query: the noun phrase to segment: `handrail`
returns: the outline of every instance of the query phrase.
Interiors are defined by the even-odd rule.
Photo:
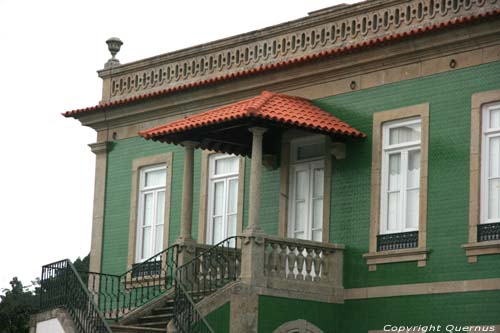
[[[134,264],[132,268],[119,275],[94,272],[80,272],[81,275],[88,280],[88,289],[98,300],[99,307],[107,319],[112,319],[117,320],[134,309],[165,293],[173,287],[178,259],[178,245],[174,244],[144,261],[138,264]]]
[[[111,330],[90,293],[73,265],[68,259],[42,266],[40,305],[41,310],[47,310],[59,307],[65,308],[70,315],[75,325],[79,331],[89,333],[111,333]]]
[[[180,333],[213,333],[215,332],[205,318],[196,307],[194,300],[190,296],[182,282],[176,278],[175,290],[174,317],[175,324]]]
[[[178,330],[183,333],[202,332],[212,332],[211,328],[201,315],[197,311],[195,306],[200,300],[216,291],[232,281],[237,280],[240,274],[241,254],[241,236],[234,236],[226,239],[197,255],[192,259],[181,266],[177,267],[175,290],[174,315],[174,322]]]

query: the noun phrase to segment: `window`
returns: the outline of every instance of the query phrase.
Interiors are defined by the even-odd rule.
[[[302,139],[292,143],[292,162],[290,171],[289,220],[289,237],[318,241],[321,242],[323,238],[324,173],[325,169],[324,155],[325,156],[324,140],[312,139]]]
[[[482,202],[480,223],[484,224],[489,223],[496,223],[500,222],[500,104],[494,104],[483,107],[482,114],[482,131],[481,168],[481,189],[482,187],[480,203]]]
[[[383,126],[383,140],[382,172],[381,170],[382,180],[380,234],[388,234],[414,231],[418,231],[419,211],[420,158],[421,130],[421,122],[419,118],[415,118],[407,120],[387,122]]]
[[[471,102],[471,115],[470,174],[469,223],[469,234],[468,243],[462,245],[468,258],[468,263],[476,263],[478,255],[500,254],[500,149],[500,90],[490,90],[492,91],[480,92],[472,95]]]
[[[209,158],[208,201],[207,228],[207,236],[206,240],[207,244],[216,244],[229,237],[236,235],[237,230],[239,186],[239,170],[240,158],[234,155],[218,154],[211,154]]]
[[[429,114],[429,104],[420,104],[392,110],[374,113],[373,118],[372,147],[371,205],[370,216],[370,235],[369,252],[363,255],[367,262],[370,271],[375,271],[378,264],[408,261],[416,261],[419,267],[425,266],[429,251],[426,249],[427,221],[427,161]]]
[[[162,165],[141,168],[140,172],[138,206],[138,214],[137,218],[138,222],[136,258],[136,262],[141,262],[149,258],[163,249],[164,222],[165,212],[166,167]]]

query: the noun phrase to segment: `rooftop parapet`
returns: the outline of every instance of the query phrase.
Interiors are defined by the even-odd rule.
[[[335,6],[312,12],[306,17],[278,25],[165,54],[122,65],[117,64],[99,71],[99,75],[103,80],[103,94],[101,103],[111,102],[213,79],[296,59],[334,49],[347,47],[391,35],[400,35],[437,24],[444,24],[458,18],[481,15],[500,8],[500,0],[369,0],[357,4]]]

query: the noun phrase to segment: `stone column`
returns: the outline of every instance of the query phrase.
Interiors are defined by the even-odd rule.
[[[241,268],[240,278],[245,285],[250,288],[263,286],[265,284],[264,269],[264,249],[265,235],[259,226],[260,200],[260,189],[262,162],[262,149],[263,135],[266,129],[258,127],[253,127],[249,129],[253,133],[251,164],[249,204],[249,224],[243,233]]]
[[[181,143],[185,148],[184,168],[183,179],[182,199],[181,214],[181,232],[179,238],[180,241],[193,241],[192,234],[192,221],[193,199],[193,180],[194,158],[194,149],[198,143],[191,141],[185,141]]]
[[[260,229],[259,225],[260,203],[260,185],[261,181],[262,159],[262,149],[263,135],[267,129],[259,127],[253,127],[248,129],[252,134],[252,146],[251,165],[250,182],[249,205],[249,224],[247,228],[249,231],[254,230],[256,231]]]
[[[183,183],[181,210],[181,229],[179,237],[176,242],[179,246],[178,251],[178,260],[177,265],[180,266],[191,260],[194,256],[196,252],[196,244],[192,237],[192,228],[193,192],[193,180],[194,158],[194,149],[198,144],[198,142],[190,141],[185,141],[181,143],[185,148]]]
[[[107,159],[107,154],[110,148],[110,142],[106,141],[89,144],[92,152],[96,155],[95,178],[94,190],[93,211],[92,222],[91,245],[89,270],[97,273],[101,272],[101,260],[102,254],[103,232],[105,201],[106,181]],[[94,285],[94,288],[99,288],[99,286]]]

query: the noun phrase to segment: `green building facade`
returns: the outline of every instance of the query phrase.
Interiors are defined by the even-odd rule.
[[[98,106],[65,113],[98,131],[98,141],[90,146],[97,155],[95,198],[90,270],[99,276],[100,285],[88,288],[102,299],[96,304],[104,311],[123,307],[119,296],[106,307],[103,294],[116,292],[103,283],[103,274],[122,275],[118,283],[132,300],[130,289],[161,290],[114,318],[106,318],[113,332],[158,328],[168,332],[307,332],[500,332],[500,183],[500,144],[496,140],[496,121],[500,129],[500,1],[373,0],[347,6],[322,9],[298,20],[194,48],[122,65],[111,59],[99,74],[103,81],[103,99]],[[150,261],[145,254],[156,255],[156,247],[176,249],[172,286],[155,281],[164,279],[161,255]],[[159,187],[149,187],[150,166],[161,168]],[[186,310],[181,293],[191,294],[191,324],[185,324]],[[176,309],[150,320],[168,300]],[[262,147],[254,128],[264,128]],[[236,112],[245,107],[243,115],[225,116],[226,112]]]

